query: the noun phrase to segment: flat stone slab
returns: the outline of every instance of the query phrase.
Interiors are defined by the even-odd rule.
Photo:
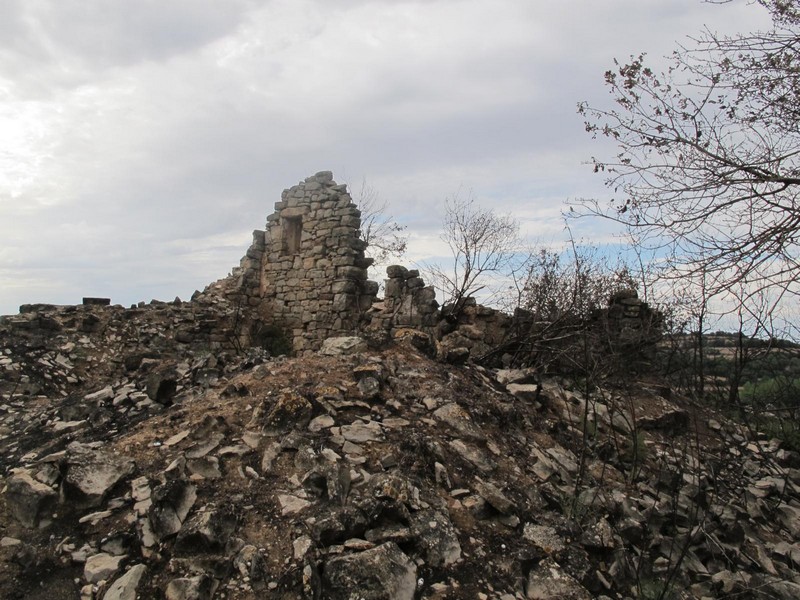
[[[62,483],[62,489],[69,500],[77,506],[83,508],[100,506],[107,492],[119,482],[133,473],[135,466],[134,462],[130,459],[123,457],[79,443],[74,442],[68,446],[66,456],[67,472]]]
[[[375,442],[383,440],[383,432],[381,426],[375,422],[367,423],[355,423],[341,426],[341,435],[348,441],[355,443]]]
[[[310,502],[299,497],[287,494],[278,495],[278,500],[281,507],[281,515],[286,516],[296,514],[300,512],[312,504]]]
[[[132,567],[115,581],[110,586],[103,597],[103,600],[136,600],[138,588],[147,570],[145,565],[139,564]]]
[[[104,580],[107,580],[115,574],[119,569],[121,562],[127,557],[123,556],[114,556],[104,553],[100,553],[87,558],[84,569],[84,577],[88,583],[97,583]]]
[[[336,356],[356,354],[367,351],[368,347],[366,343],[362,338],[354,336],[347,336],[343,337],[336,337],[328,338],[324,341],[320,350],[320,354],[332,356]]]

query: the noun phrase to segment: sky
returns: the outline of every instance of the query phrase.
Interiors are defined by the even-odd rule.
[[[446,197],[470,192],[480,205],[516,216],[529,239],[548,245],[564,240],[563,202],[577,198],[607,198],[608,192],[587,161],[614,151],[607,143],[591,141],[575,108],[581,100],[599,106],[609,102],[602,75],[619,60],[644,51],[655,63],[704,27],[724,34],[767,27],[767,13],[744,0],[718,5],[689,0],[0,0],[0,314],[15,314],[22,303],[77,304],[85,296],[110,297],[115,304],[184,298],[229,273],[247,249],[253,229],[262,229],[282,191],[320,170],[332,170],[338,183],[348,183],[355,196],[365,180],[411,236],[404,264],[413,265],[445,254],[439,236]],[[575,235],[603,243],[613,233],[605,223],[581,221]]]

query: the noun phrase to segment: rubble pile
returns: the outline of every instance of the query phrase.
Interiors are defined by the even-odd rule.
[[[470,364],[455,367],[404,344],[373,350],[357,338],[328,340],[322,353],[294,358],[271,358],[256,349],[241,354],[210,348],[201,328],[188,328],[194,302],[129,309],[118,307],[36,307],[1,323],[0,461],[4,481],[0,504],[0,587],[4,598],[165,599],[333,598],[397,599],[716,598],[796,598],[800,589],[800,456],[720,418],[676,406],[645,383],[580,392],[565,381],[542,379],[529,370],[489,370]],[[177,331],[192,330],[192,340],[177,341]]]

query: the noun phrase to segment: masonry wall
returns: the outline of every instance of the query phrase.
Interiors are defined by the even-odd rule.
[[[268,217],[266,230],[254,232],[254,240],[241,264],[238,289],[257,322],[280,328],[291,339],[294,351],[299,353],[318,349],[327,337],[356,333],[362,323],[362,317],[372,304],[378,291],[377,283],[367,280],[367,269],[372,261],[363,255],[367,244],[359,238],[360,212],[348,193],[346,187],[335,182],[330,172],[323,171],[284,191],[280,202],[275,204],[275,212]]]
[[[654,345],[662,336],[663,317],[661,313],[650,308],[648,304],[639,298],[637,292],[629,289],[617,292],[610,298],[608,308],[601,310],[595,317],[605,330],[605,334],[611,347],[616,351],[627,352],[642,352],[648,349],[653,349]]]

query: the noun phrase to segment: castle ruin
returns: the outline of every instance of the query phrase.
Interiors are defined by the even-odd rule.
[[[364,255],[368,244],[360,238],[361,212],[348,193],[346,185],[336,184],[330,171],[321,171],[284,191],[272,214],[267,217],[265,229],[253,231],[253,241],[232,277],[225,280],[225,295],[237,308],[236,317],[226,325],[226,338],[239,347],[260,346],[271,348],[271,339],[279,338],[290,347],[280,349],[300,354],[318,351],[327,338],[371,333],[389,337],[406,328],[419,329],[436,339],[444,356],[455,349],[481,355],[507,341],[514,327],[512,318],[487,307],[475,306],[461,312],[458,322],[442,328],[434,287],[426,286],[418,271],[395,265],[388,267],[383,298],[378,298],[379,284],[368,279],[368,269],[374,261]],[[647,306],[636,298],[624,296],[594,317],[598,326],[605,330],[605,339],[615,348],[636,347],[651,337],[650,324],[653,318]]]
[[[238,269],[235,291],[239,305],[248,312],[247,325],[240,334],[242,345],[253,345],[258,327],[265,324],[278,329],[291,340],[293,352],[317,351],[325,339],[334,336],[353,335],[374,321],[373,326],[387,330],[395,326],[434,326],[438,306],[433,288],[425,286],[417,273],[400,267],[392,267],[383,305],[374,303],[380,286],[375,282],[368,280],[367,271],[374,259],[365,257],[366,242],[360,238],[361,214],[344,185],[336,184],[330,171],[322,171],[284,191],[272,214],[268,216],[265,230],[254,230],[252,243]]]

